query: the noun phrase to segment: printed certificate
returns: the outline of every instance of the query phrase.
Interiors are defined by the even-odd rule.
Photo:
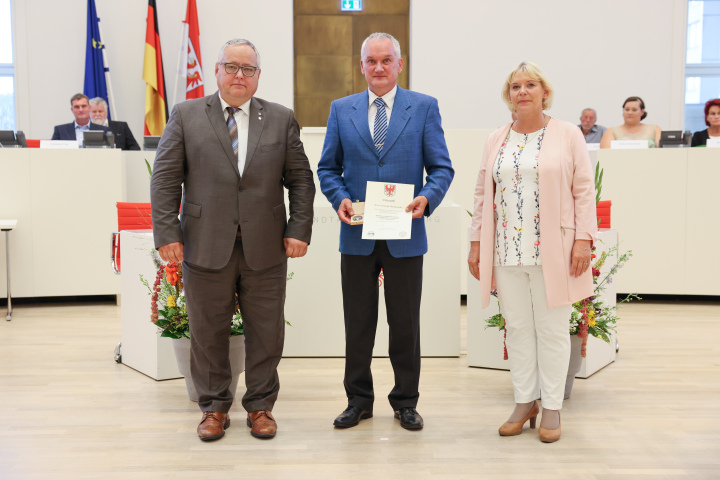
[[[412,212],[406,212],[405,208],[411,203],[414,197],[414,185],[408,184],[377,182],[367,181],[362,235],[362,239],[378,239],[382,240],[397,239],[411,239]]]

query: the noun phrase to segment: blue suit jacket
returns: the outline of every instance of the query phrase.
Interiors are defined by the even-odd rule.
[[[50,139],[55,140],[76,140],[76,135],[75,131],[74,122],[69,122],[71,123],[58,125],[54,127],[53,137]],[[91,122],[89,129],[92,130],[101,130],[107,132],[112,131],[107,127],[95,124]]]
[[[324,145],[318,168],[318,174],[322,192],[337,211],[343,199],[365,201],[366,181],[414,184],[414,196],[423,195],[429,200],[425,215],[429,216],[441,202],[447,191],[454,175],[445,140],[437,100],[432,97],[398,87],[382,152],[378,155],[371,136],[368,118],[369,95],[367,90],[332,102]],[[393,257],[406,257],[422,255],[427,252],[427,242],[424,218],[413,219],[411,238],[406,240],[387,240],[388,248]],[[356,255],[369,255],[374,250],[375,240],[361,240],[362,226],[351,226],[341,222],[340,250],[343,254]],[[424,170],[428,173],[424,182]]]

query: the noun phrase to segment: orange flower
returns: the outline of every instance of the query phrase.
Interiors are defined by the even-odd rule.
[[[172,286],[176,286],[178,282],[178,275],[177,273],[178,269],[178,265],[173,262],[168,263],[165,269],[166,271],[166,279]]]

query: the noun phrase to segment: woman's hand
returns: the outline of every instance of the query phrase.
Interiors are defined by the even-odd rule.
[[[470,273],[478,280],[480,280],[479,275],[479,258],[480,248],[479,241],[471,241],[471,245],[470,250],[468,257],[468,262]]]
[[[571,261],[571,267],[570,272],[572,276],[579,277],[590,267],[591,253],[591,240],[580,239],[576,239],[572,248]]]

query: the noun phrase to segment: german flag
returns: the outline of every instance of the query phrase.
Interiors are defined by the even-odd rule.
[[[144,135],[161,136],[168,120],[168,113],[163,65],[156,10],[156,0],[149,0],[148,8],[146,38],[144,56],[143,79],[146,83],[145,114],[145,122]]]

